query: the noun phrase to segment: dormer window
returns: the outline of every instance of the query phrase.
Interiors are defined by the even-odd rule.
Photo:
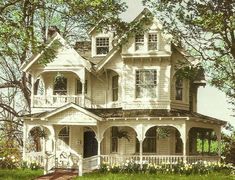
[[[143,34],[141,35],[136,35],[135,38],[135,49],[136,51],[140,51],[144,49],[144,35]]]
[[[157,50],[157,34],[155,33],[150,33],[148,36],[148,50]]]
[[[96,54],[99,55],[104,55],[108,53],[109,51],[109,38],[107,37],[99,37],[101,38],[96,38]]]
[[[178,100],[182,101],[183,99],[183,80],[179,78],[177,78],[175,84],[175,99]]]

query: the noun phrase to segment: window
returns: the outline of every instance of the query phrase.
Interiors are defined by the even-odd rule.
[[[56,95],[66,95],[67,93],[67,80],[66,78],[62,76],[59,76],[55,78],[54,87],[54,89],[53,94]]]
[[[68,126],[64,127],[63,127],[60,131],[58,135],[58,138],[68,145],[69,145],[69,132],[70,130]]]
[[[113,101],[117,101],[118,99],[118,75],[114,76],[112,78],[112,99]]]
[[[155,70],[137,70],[136,73],[136,98],[145,98],[143,97],[155,98],[156,96],[157,77],[157,71]]]
[[[109,38],[96,38],[96,54],[99,55],[104,55],[108,53],[109,51]]]
[[[77,86],[76,93],[78,94],[82,94],[82,84],[80,80],[77,80]],[[84,86],[85,94],[87,94],[87,80],[85,80],[85,86],[84,84],[85,88]]]
[[[153,127],[151,128],[147,131],[145,140],[143,142],[143,152],[149,153],[153,153],[156,152],[156,127]]]
[[[177,77],[175,84],[175,99],[178,100],[183,100],[183,80],[178,78]]]
[[[182,140],[180,136],[180,134],[176,129],[175,134],[175,153],[182,153],[183,151],[183,145]]]
[[[111,152],[118,152],[118,127],[112,127],[111,132]]]
[[[135,38],[135,49],[136,51],[143,50],[144,46],[144,35],[136,35]]]
[[[155,33],[151,33],[153,34],[149,34],[148,37],[148,50],[157,50],[157,34]]]

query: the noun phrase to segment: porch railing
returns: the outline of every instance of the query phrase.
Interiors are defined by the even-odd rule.
[[[31,153],[27,153],[26,152],[25,157],[24,162],[25,160],[28,164],[32,163],[36,163],[40,166],[43,167],[44,165],[44,157],[43,152],[29,152]]]
[[[167,163],[173,164],[174,163],[187,161],[185,162],[189,163],[193,163],[199,161],[204,161],[217,162],[221,159],[220,158],[219,156],[192,156],[174,155],[143,155],[142,158],[142,162],[145,163],[152,163],[156,164]],[[128,161],[126,160],[131,160],[135,162],[140,162],[140,160],[141,160],[139,155],[101,155],[101,162],[108,162],[109,164],[118,163],[122,163]]]
[[[81,95],[53,95],[47,96],[39,95],[35,95],[33,98],[33,107],[58,107],[63,105],[67,103],[72,103],[70,102],[77,104],[81,106],[83,105],[83,99]],[[85,106],[87,107],[91,107],[91,99],[89,97],[85,96]]]
[[[88,157],[89,158],[84,158],[82,162],[83,162],[82,168],[83,170],[83,172],[88,172],[92,170],[97,169],[99,167],[98,160],[99,156],[97,154],[96,156]]]

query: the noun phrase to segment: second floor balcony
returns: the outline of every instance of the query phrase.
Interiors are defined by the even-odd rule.
[[[92,102],[91,104],[91,100],[88,96],[78,95],[47,95],[49,96],[43,95],[35,95],[33,98],[33,107],[36,108],[56,107],[59,107],[64,105],[68,103],[74,103],[79,105],[80,106],[88,108],[91,108]]]

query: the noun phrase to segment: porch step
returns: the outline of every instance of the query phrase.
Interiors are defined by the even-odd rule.
[[[34,180],[69,180],[77,176],[78,174],[77,170],[69,169],[56,169],[55,172],[51,173],[41,176],[38,177]]]

